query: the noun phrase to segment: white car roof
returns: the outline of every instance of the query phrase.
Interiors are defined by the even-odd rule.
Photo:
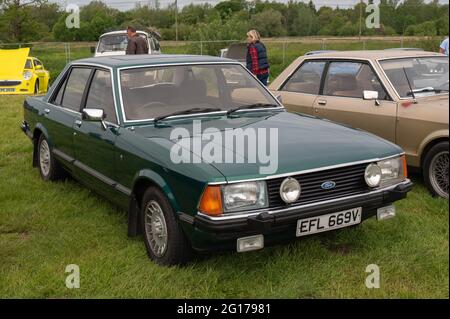
[[[123,34],[127,32],[126,30],[120,30],[116,31],[113,31],[102,34],[100,37],[108,35]],[[149,34],[146,32],[137,30],[136,33],[143,34],[147,36],[148,38]]]

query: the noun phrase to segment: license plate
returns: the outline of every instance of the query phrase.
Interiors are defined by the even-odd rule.
[[[13,88],[0,88],[0,92],[13,92],[16,90]]]
[[[297,224],[297,228],[296,235],[298,237],[312,234],[317,233],[324,232],[357,224],[361,223],[362,208],[358,207],[334,213],[308,218],[298,220]]]

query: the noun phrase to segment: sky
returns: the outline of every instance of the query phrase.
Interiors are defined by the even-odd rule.
[[[120,10],[127,10],[133,8],[138,2],[142,5],[148,4],[153,5],[155,0],[133,0],[129,1],[121,0],[101,0],[105,3],[112,7],[116,8]],[[335,7],[338,5],[342,8],[351,7],[355,4],[361,0],[313,0],[317,7],[325,5]],[[178,5],[181,7],[188,4],[193,3],[199,4],[208,2],[212,4],[216,4],[222,0],[178,0]],[[52,2],[57,2],[63,6],[67,3],[68,4],[76,4],[80,6],[87,4],[91,1],[88,0],[49,0]],[[165,7],[170,3],[174,3],[176,0],[159,0],[161,7]],[[439,0],[440,3],[444,4],[448,4],[450,0]],[[279,2],[288,2],[288,0],[276,0]],[[303,2],[307,2],[310,0],[303,0]],[[376,0],[373,2],[377,3],[380,2]],[[426,0],[426,2],[430,2],[432,0]],[[363,0],[367,3],[369,1]]]

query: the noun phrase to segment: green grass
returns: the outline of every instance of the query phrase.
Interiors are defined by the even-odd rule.
[[[23,97],[0,96],[2,133],[0,137],[0,297],[63,298],[119,297],[140,298],[222,298],[227,297],[282,298],[449,298],[448,200],[430,197],[419,178],[415,178],[415,187],[406,200],[397,203],[397,217],[382,223],[372,219],[357,227],[305,238],[283,245],[266,248],[260,251],[242,254],[226,252],[204,256],[185,268],[166,268],[155,265],[147,258],[142,238],[128,239],[126,213],[117,209],[109,203],[72,180],[56,183],[46,183],[41,180],[37,169],[31,167],[32,146],[29,140],[19,129],[22,113]],[[69,264],[78,264],[81,272],[81,289],[67,289],[65,285],[65,267]],[[367,289],[364,284],[366,276],[365,269],[368,264],[378,264],[381,271],[381,289]]]

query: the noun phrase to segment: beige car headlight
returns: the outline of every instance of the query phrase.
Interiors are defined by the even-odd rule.
[[[403,155],[398,157],[392,158],[374,163],[369,164],[366,169],[365,174],[365,180],[367,185],[372,188],[377,187],[385,187],[401,182],[407,178],[407,170],[405,156]]]
[[[29,80],[31,79],[33,74],[31,73],[33,72],[26,70],[28,71],[24,71],[23,74],[23,78],[28,81]]]
[[[267,207],[268,203],[266,185],[265,181],[257,181],[253,182],[245,182],[225,185],[222,187],[223,199],[223,206],[224,212],[229,212],[245,210],[249,210]]]

